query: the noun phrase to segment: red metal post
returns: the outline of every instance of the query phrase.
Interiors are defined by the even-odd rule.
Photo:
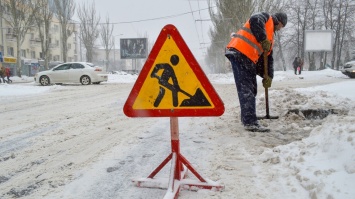
[[[177,155],[175,171],[174,179],[181,180],[181,172],[183,169],[182,162],[181,164],[180,157],[180,148],[179,133],[178,118],[176,117],[171,117],[170,120],[171,139],[172,154],[173,153],[175,153]]]

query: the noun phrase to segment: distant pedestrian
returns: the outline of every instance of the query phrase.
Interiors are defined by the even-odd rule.
[[[297,74],[297,69],[299,64],[298,61],[298,57],[295,57],[295,58],[292,64],[293,64],[294,72],[296,76]]]
[[[0,70],[0,76],[4,84],[5,83],[6,83],[5,77],[5,73],[6,73],[5,67],[2,66]],[[0,82],[1,84],[1,79]]]
[[[299,57],[299,70],[298,71],[300,76],[301,74],[302,69],[303,71],[303,63],[304,63],[302,59],[302,58]]]
[[[12,80],[10,80],[11,73],[11,69],[8,67],[6,67],[5,70],[5,76],[7,77],[7,81],[8,83],[12,83]]]
[[[301,58],[299,57],[295,57],[295,60],[293,62],[293,66],[295,75],[297,75],[297,72],[300,76],[302,70],[303,64],[303,62]]]

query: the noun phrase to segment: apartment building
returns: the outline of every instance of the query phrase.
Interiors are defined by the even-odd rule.
[[[41,45],[41,41],[39,35],[38,29],[35,25],[28,30],[28,31],[20,48],[20,55],[22,64],[21,73],[23,75],[32,76],[39,71],[44,69],[44,63]],[[1,13],[4,17],[0,17],[0,51],[3,57],[3,61],[2,65],[6,67],[10,67],[13,75],[16,75],[17,51],[16,37],[12,28],[5,19],[9,13],[5,11]],[[62,40],[61,37],[61,27],[59,22],[53,15],[53,18],[50,29],[49,42],[50,42],[49,57],[48,63],[57,63],[63,61],[63,57],[61,47]],[[76,24],[72,22],[71,27],[74,31],[70,36],[67,41],[67,47],[68,51],[67,56],[67,61],[78,61],[78,47],[77,42],[78,40]]]

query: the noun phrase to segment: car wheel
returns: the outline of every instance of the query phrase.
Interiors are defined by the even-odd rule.
[[[100,84],[102,82],[93,82],[93,84]]]
[[[50,80],[48,76],[41,76],[39,81],[42,86],[48,86],[50,84]]]
[[[89,76],[85,75],[81,77],[80,80],[81,84],[84,85],[89,85],[91,82],[91,80]]]

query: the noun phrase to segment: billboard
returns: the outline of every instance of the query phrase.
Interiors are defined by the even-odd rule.
[[[305,33],[305,50],[306,52],[323,51],[332,51],[332,42],[333,44],[332,30],[306,30]]]
[[[120,53],[121,59],[140,59],[147,58],[147,51],[148,53],[147,44],[147,38],[124,38],[120,39]]]

